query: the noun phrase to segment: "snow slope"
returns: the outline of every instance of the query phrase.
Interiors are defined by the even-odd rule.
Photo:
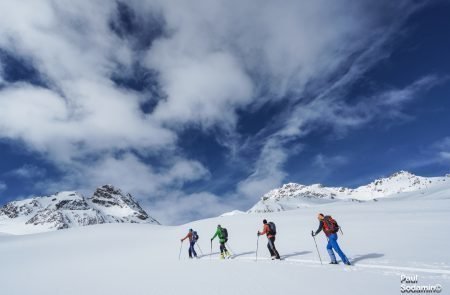
[[[388,177],[378,179],[366,185],[354,189],[342,187],[325,187],[320,184],[316,184],[308,186],[295,183],[289,183],[284,185],[265,194],[247,213],[253,213],[276,212],[314,206],[341,201],[352,202],[357,202],[378,200],[382,198],[396,197],[403,193],[410,192],[417,192],[438,186],[446,185],[450,188],[450,175],[443,177],[424,177],[418,176],[406,171],[400,171]]]
[[[240,214],[197,221],[185,225],[172,227],[149,224],[103,224],[38,234],[20,236],[0,235],[0,277],[2,294],[32,294],[36,295],[69,294],[197,294],[316,294],[400,294],[400,274],[418,274],[420,285],[441,283],[444,294],[450,294],[450,240],[447,230],[450,226],[450,189],[442,186],[402,194],[395,198],[382,199],[377,202],[339,202],[324,204],[316,208],[303,208],[283,212],[260,214]],[[355,266],[333,265],[320,265],[310,232],[319,225],[315,217],[318,211],[333,215],[342,227],[345,235],[338,237],[342,248],[353,262]],[[267,261],[266,237],[259,237],[258,262],[254,261],[257,242],[256,232],[261,229],[263,217],[274,221],[278,228],[277,247],[285,261]],[[234,254],[234,259],[219,261],[217,239],[213,244],[213,254],[210,258],[210,239],[218,223],[227,228],[230,236],[229,245]],[[191,227],[198,231],[200,238],[199,243],[204,255],[198,260],[187,260],[187,242],[183,244],[181,260],[178,260],[181,239]],[[328,263],[325,237],[321,234],[317,240],[322,259]]]

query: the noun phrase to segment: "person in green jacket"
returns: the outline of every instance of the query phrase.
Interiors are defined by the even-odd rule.
[[[214,235],[211,239],[211,243],[217,236],[219,239],[220,247],[220,251],[221,253],[220,258],[224,260],[225,256],[230,257],[231,255],[228,251],[225,245],[225,244],[228,240],[228,234],[226,229],[221,227],[220,223],[217,227],[217,229]]]

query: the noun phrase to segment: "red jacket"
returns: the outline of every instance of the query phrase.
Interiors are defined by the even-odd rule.
[[[261,234],[259,235],[263,235],[266,234],[268,238],[271,238],[275,236],[271,234],[270,233],[270,228],[268,224],[264,224],[263,229],[263,231],[259,233]]]
[[[183,241],[188,238],[189,238],[189,241],[192,242],[193,236],[192,232],[188,232],[188,234],[181,240]]]

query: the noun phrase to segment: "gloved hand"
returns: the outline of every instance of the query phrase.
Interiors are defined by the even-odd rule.
[[[260,232],[258,230],[257,235],[258,236],[260,236]]]
[[[211,243],[213,241],[212,237],[211,239]]]
[[[183,239],[179,240],[182,242],[183,242]]]
[[[312,237],[316,236],[315,235],[313,230],[311,233]]]

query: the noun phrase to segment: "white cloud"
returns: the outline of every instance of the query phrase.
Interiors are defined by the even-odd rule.
[[[160,8],[168,27],[167,36],[156,41],[148,52],[147,65],[158,70],[168,97],[156,110],[155,115],[161,119],[183,123],[198,123],[207,128],[218,122],[227,127],[235,123],[235,109],[262,103],[268,99],[280,100],[288,92],[300,96],[311,82],[321,86],[354,54],[370,52],[375,40],[380,48],[390,36],[389,26],[395,23],[392,15],[385,13],[388,7],[394,14],[401,11],[403,16],[409,15],[411,8],[405,9],[405,3],[390,4],[386,2],[372,5],[363,2],[295,1],[284,2],[282,6],[276,1],[204,1],[200,0],[187,3],[183,1],[168,1],[132,2],[139,7],[149,4]],[[363,70],[352,71],[351,80]],[[361,63],[368,64],[367,58],[360,57]]]
[[[42,168],[32,165],[27,164],[22,166],[7,173],[8,176],[12,176],[25,179],[29,179],[40,178],[46,175],[46,170]]]
[[[17,84],[0,91],[0,131],[3,137],[22,140],[32,149],[44,153],[49,153],[53,161],[62,161],[67,162],[76,157],[99,151],[116,149],[133,148],[137,150],[143,150],[147,148],[153,148],[157,149],[174,143],[175,135],[170,131],[159,126],[139,113],[133,94],[97,83],[82,81],[76,81],[74,86],[79,88],[70,90],[74,91],[73,96],[77,98],[76,105],[67,102],[65,98],[50,90],[28,85]]]
[[[410,170],[419,169],[433,165],[439,165],[448,169],[450,168],[450,137],[444,137],[434,142],[424,142],[424,145],[421,151],[416,155],[406,160],[403,167]]]
[[[10,52],[30,58],[40,71],[54,83],[62,81],[81,79],[97,79],[103,76],[107,76],[113,69],[115,62],[128,62],[130,53],[125,44],[111,33],[108,26],[108,20],[115,8],[115,2],[102,3],[98,1],[80,1],[70,4],[54,1],[38,1],[9,2],[1,1],[0,6],[1,11],[8,11],[0,21],[0,45]]]
[[[267,142],[262,151],[256,163],[254,172],[247,178],[239,183],[237,187],[237,191],[238,195],[254,200],[258,198],[263,194],[272,189],[279,186],[285,178],[286,174],[283,169],[283,165],[288,157],[288,153],[279,143],[272,139]]]
[[[0,3],[0,10],[11,12],[0,20],[0,46],[13,54],[23,55],[32,62],[52,89],[46,89],[25,84],[14,84],[0,91],[0,122],[1,136],[21,140],[30,148],[49,155],[53,161],[69,161],[75,157],[83,156],[87,153],[113,149],[133,148],[139,150],[173,145],[176,136],[170,131],[161,127],[153,118],[147,117],[140,112],[141,94],[118,88],[109,79],[116,69],[117,64],[128,65],[131,61],[131,49],[109,30],[108,22],[116,7],[114,2],[82,1],[68,5],[61,2],[42,1],[30,3]]]
[[[4,85],[3,70],[3,65],[1,59],[0,60],[0,85],[1,87],[3,83]]]
[[[313,163],[316,167],[321,169],[330,170],[338,166],[345,165],[348,161],[347,157],[341,155],[329,156],[322,154],[318,154],[314,159]]]
[[[283,166],[291,153],[288,144],[321,126],[331,126],[337,132],[360,126],[375,117],[367,108],[374,105],[379,115],[387,104],[396,109],[433,81],[423,79],[405,89],[385,95],[382,102],[368,99],[369,103],[353,106],[344,103],[345,89],[377,61],[383,58],[384,48],[402,23],[417,7],[408,1],[283,1],[196,0],[192,1],[127,0],[137,21],[147,29],[149,16],[157,15],[164,23],[164,34],[154,41],[150,47],[136,50],[133,40],[119,37],[110,27],[111,19],[118,17],[116,1],[89,1],[64,2],[63,1],[0,1],[0,11],[9,11],[0,17],[0,48],[32,64],[49,88],[20,83],[8,84],[0,90],[0,137],[21,142],[30,150],[38,153],[64,173],[61,180],[51,179],[38,185],[47,190],[90,189],[104,183],[116,184],[140,197],[158,201],[159,208],[167,205],[179,221],[188,216],[222,213],[228,206],[212,193],[187,194],[182,192],[183,184],[210,177],[207,166],[184,156],[178,145],[178,131],[193,126],[208,133],[218,128],[230,137],[217,139],[225,146],[239,148],[242,139],[236,128],[239,110],[256,109],[267,101],[283,101],[293,108],[275,120],[278,127],[265,134],[259,133],[249,140],[250,149],[259,151],[258,159],[251,166],[250,176],[239,183],[230,202],[240,203],[237,193],[251,199],[280,184],[286,176]],[[130,74],[135,63],[158,73],[157,79],[165,98],[159,100],[153,112],[145,115],[140,109],[141,102],[158,100],[147,93],[125,89],[111,82],[111,76]],[[210,209],[198,211],[189,207],[190,202],[198,205],[202,203],[210,205]],[[140,157],[157,156],[161,163],[153,165]]]
[[[234,203],[226,199],[222,199],[214,194],[207,192],[201,192],[190,194],[185,194],[178,191],[173,191],[165,197],[160,199],[157,202],[149,204],[150,210],[149,212],[163,224],[172,223],[178,224],[197,219],[214,216],[218,216],[225,212],[235,209]]]
[[[171,49],[177,47],[170,43],[161,42],[156,44],[149,54],[149,66],[158,70],[161,74],[162,85],[168,95],[168,99],[159,103],[154,113],[155,118],[171,125],[188,123],[195,124],[208,128],[219,124],[226,129],[234,129],[237,118],[235,110],[251,102],[252,94],[252,84],[250,79],[245,73],[233,56],[227,53],[208,53],[204,56],[191,58],[187,56],[178,57],[176,53],[171,54]]]
[[[450,152],[440,152],[439,155],[443,160],[445,160],[449,161],[450,159]]]
[[[6,183],[5,183],[1,181],[0,182],[0,193],[6,190],[7,188],[7,187]]]
[[[68,167],[66,167],[66,174],[64,178],[58,181],[48,180],[37,183],[38,188],[43,189],[47,192],[51,192],[76,188],[86,193],[90,193],[97,187],[103,184],[111,184],[119,186],[124,190],[130,192],[138,199],[145,200],[153,200],[164,197],[167,192],[172,189],[176,190],[181,187],[186,183],[200,179],[209,177],[209,171],[199,162],[173,157],[167,167],[162,167],[157,170],[144,162],[135,155],[131,153],[127,153],[118,156],[114,155],[106,155],[98,160],[87,163],[73,163]]]
[[[338,134],[345,133],[349,130],[361,127],[377,118],[398,119],[407,116],[401,112],[406,104],[414,99],[417,99],[424,92],[444,80],[444,78],[433,76],[425,76],[402,88],[385,90],[381,90],[373,95],[366,97],[361,97],[356,105],[347,104],[344,99],[346,94],[345,84],[340,86],[345,88],[339,91],[336,89],[337,94],[327,95],[320,95],[320,97],[305,104],[301,104],[294,108],[283,122],[284,126],[281,130],[277,132],[277,135],[283,138],[298,138],[307,135],[313,130],[324,127],[328,127]]]
[[[450,137],[445,137],[433,144],[433,148],[436,152],[437,150],[437,156],[438,160],[443,161],[450,161]]]
[[[450,135],[449,137],[445,137],[438,141],[433,144],[434,147],[441,150],[449,150],[450,152]]]
[[[73,189],[86,190],[109,181],[137,193],[151,192],[154,185],[150,183],[147,189],[144,184],[157,173],[135,157],[129,156],[119,159],[111,155],[116,152],[132,150],[143,155],[165,152],[173,157],[177,135],[152,117],[141,113],[140,106],[145,94],[117,87],[109,78],[120,68],[127,67],[134,61],[128,43],[117,37],[108,27],[110,18],[115,14],[116,2],[103,3],[92,1],[82,1],[68,5],[61,2],[41,1],[40,2],[0,3],[0,10],[11,12],[0,20],[0,47],[12,55],[16,55],[32,63],[51,89],[20,83],[10,84],[0,90],[0,137],[22,141],[29,150],[42,155],[63,173],[63,180],[51,180],[36,185],[47,192],[51,190]],[[188,180],[196,177],[183,175]],[[164,164],[171,165],[175,158]],[[182,183],[181,177],[172,176]],[[190,162],[181,158],[181,163]]]
[[[402,89],[396,89],[383,93],[379,98],[379,104],[383,105],[387,107],[393,107],[404,104],[404,103],[414,99],[417,94],[423,91],[432,87],[442,80],[435,76],[426,76],[416,81],[407,87]]]

